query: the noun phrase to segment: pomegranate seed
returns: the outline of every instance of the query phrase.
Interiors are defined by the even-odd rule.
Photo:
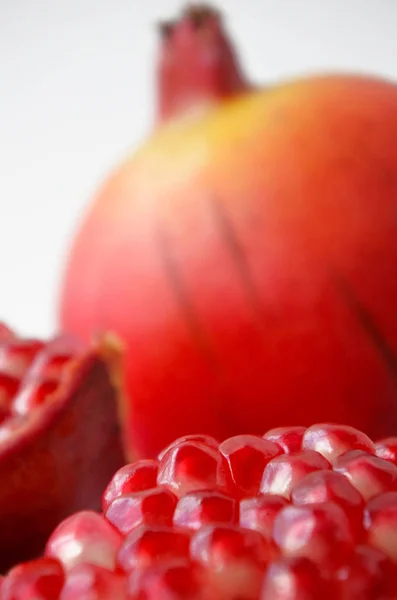
[[[56,390],[59,384],[57,380],[47,380],[45,381],[33,381],[23,386],[14,399],[12,408],[16,414],[25,415],[29,413],[33,410],[42,406]]]
[[[328,460],[332,462],[340,455],[352,449],[365,451],[369,453],[375,453],[375,448],[373,442],[363,433],[352,427],[343,425],[327,424],[317,424],[307,429],[303,437],[302,448],[306,450],[313,450],[321,454]]]
[[[397,466],[397,437],[388,437],[390,438],[385,438],[376,442],[375,447],[375,452],[378,457],[393,463]]]
[[[334,470],[341,473],[348,478],[354,487],[358,490],[365,500],[367,500],[383,492],[388,491],[397,490],[397,466],[374,455],[368,454],[360,450],[352,450],[337,458],[334,464]]]
[[[0,322],[0,344],[4,344],[4,342],[7,342],[14,339],[16,337],[14,332],[6,325],[2,322]]]
[[[220,444],[219,449],[222,454],[228,463],[232,477],[232,480],[236,487],[240,496],[256,495],[258,492],[264,469],[270,460],[282,452],[281,448],[276,444],[272,442],[253,435],[240,435],[229,438]]]
[[[238,516],[238,508],[237,501],[233,498],[219,492],[213,491],[199,491],[189,493],[179,499],[175,512],[173,520],[174,524],[183,527],[187,527],[193,529],[198,529],[202,526],[209,523],[236,523]]]
[[[177,560],[172,562],[156,564],[153,565],[142,572],[138,571],[131,574],[129,582],[129,590],[132,598],[139,600],[215,600],[215,596],[203,595],[203,584],[202,571],[199,566],[193,564],[187,560]]]
[[[27,424],[28,422],[26,418],[22,416],[13,417],[7,418],[0,424],[0,444],[6,442],[10,441],[15,439],[17,433],[23,429]]]
[[[295,426],[293,427],[281,427],[272,429],[265,433],[263,437],[279,445],[286,454],[289,454],[295,452],[299,452],[302,448],[302,444],[303,436],[307,428],[300,426]]]
[[[3,583],[1,590],[1,600],[57,600],[63,586],[65,577],[62,566],[56,559],[50,558],[39,558],[39,559],[19,565],[10,570]]]
[[[68,572],[66,582],[59,599],[61,600],[128,600],[127,589],[127,582],[123,576],[96,565],[84,564],[80,564],[75,566]]]
[[[121,496],[112,501],[105,514],[107,520],[125,535],[141,524],[154,525],[171,525],[176,504],[177,504],[177,498],[170,490],[161,487],[151,488],[151,489]]]
[[[71,363],[71,361],[76,359],[76,355],[72,354],[68,352],[56,354],[52,354],[48,351],[48,347],[45,347],[36,357],[26,375],[28,380],[34,379],[59,380],[63,374],[66,365]]]
[[[11,406],[12,401],[19,388],[20,384],[20,380],[19,378],[4,372],[0,372],[0,405],[8,410]]]
[[[291,505],[281,509],[275,519],[273,532],[274,540],[284,555],[294,557],[305,557],[319,564],[330,566],[336,561],[344,560],[352,550],[354,546],[354,542],[349,522],[344,510],[336,504],[331,502],[326,502],[315,504],[308,504],[296,506]]]
[[[170,444],[163,450],[162,450],[158,456],[158,460],[161,460],[166,453],[171,449],[175,447],[185,443],[196,442],[204,445],[209,447],[217,449],[219,445],[219,443],[216,439],[211,436],[203,434],[190,434],[185,436],[178,438]]]
[[[141,526],[132,531],[125,539],[118,554],[118,563],[124,570],[128,572],[136,568],[142,568],[170,559],[189,558],[189,553],[190,535],[187,531],[171,527],[154,526]]]
[[[366,600],[377,599],[392,600],[393,596],[389,595],[389,592],[396,591],[397,585],[396,571],[387,556],[377,549],[366,546],[358,546],[354,551],[347,564],[341,567],[337,574],[337,588],[334,596],[341,600],[361,599]]]
[[[90,511],[82,511],[65,519],[53,532],[46,545],[46,555],[58,558],[66,569],[71,569],[75,564],[88,563],[113,570],[116,564],[116,557],[122,541],[120,534],[100,514]]]
[[[179,496],[191,491],[206,489],[223,489],[227,488],[227,475],[223,457],[218,450],[198,442],[181,442],[183,443],[170,448],[163,456],[160,461],[157,481],[159,485],[166,485],[171,488],[173,492]]]
[[[157,486],[157,479],[158,465],[157,461],[151,460],[140,460],[135,463],[124,466],[116,472],[106,489],[103,495],[102,504],[102,509],[105,512],[113,500],[123,495],[146,490]]]
[[[191,555],[193,559],[206,566],[208,574],[210,588],[214,590],[214,598],[242,598],[249,600],[258,598],[263,578],[263,570],[270,557],[270,545],[258,532],[229,525],[210,525],[204,527],[197,532],[192,539],[191,546]]]
[[[284,496],[288,499],[290,499],[291,489],[309,473],[322,469],[329,469],[331,464],[321,455],[314,451],[306,451],[277,456],[268,463],[264,471],[260,487],[260,492],[264,494],[269,493]]]
[[[272,536],[273,526],[275,518],[278,513],[283,507],[288,505],[288,501],[285,497],[269,494],[265,494],[253,498],[243,499],[240,503],[240,526],[245,528],[257,530],[265,537],[270,540]]]
[[[267,569],[262,588],[261,600],[337,600],[333,594],[328,582],[322,577],[320,567],[305,557],[288,558],[284,557],[271,563]]]
[[[314,472],[308,475],[293,488],[291,496],[292,502],[297,505],[318,503],[332,501],[340,505],[344,510],[348,517],[355,534],[360,535],[362,531],[362,523],[364,503],[362,496],[342,474],[328,470]]]
[[[0,370],[13,375],[16,377],[21,377],[30,365],[37,354],[44,348],[45,344],[42,340],[28,340],[14,339],[4,344],[0,345]]]
[[[371,545],[381,550],[397,563],[397,492],[387,492],[371,499],[367,504],[364,515],[364,524],[368,534],[368,540]]]

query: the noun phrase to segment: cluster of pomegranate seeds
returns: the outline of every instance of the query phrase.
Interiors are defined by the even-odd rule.
[[[397,437],[374,443],[362,433],[348,426],[321,424],[308,428],[279,428],[262,436],[239,435],[219,443],[209,436],[186,436],[176,441],[163,451],[157,460],[144,460],[122,467],[114,476],[103,495],[102,514],[86,511],[73,515],[61,523],[49,538],[44,558],[14,567],[0,583],[0,600],[9,600],[173,600],[397,600]]]
[[[64,336],[55,338],[46,342],[34,339],[22,339],[4,324],[0,322],[0,444],[14,435],[20,426],[23,426],[31,413],[50,401],[62,381],[66,365],[77,358],[82,349],[76,340]]]

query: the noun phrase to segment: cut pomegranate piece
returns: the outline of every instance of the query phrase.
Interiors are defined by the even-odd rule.
[[[238,505],[235,499],[220,492],[214,491],[198,491],[189,493],[179,499],[175,512],[173,520],[174,524],[183,527],[187,527],[193,529],[198,529],[206,524],[213,523],[236,523],[238,518]]]
[[[154,525],[171,525],[177,501],[177,497],[168,489],[161,487],[156,487],[148,490],[120,496],[114,500],[109,506],[105,514],[108,521],[114,525],[119,531],[125,535],[141,524]]]
[[[306,450],[313,450],[321,454],[328,460],[332,462],[339,456],[350,450],[362,450],[371,453],[375,453],[375,448],[373,442],[362,432],[352,427],[343,425],[331,424],[317,424],[307,429],[303,437],[302,444],[302,448]]]
[[[302,448],[302,444],[303,436],[307,428],[300,426],[294,426],[292,427],[281,427],[272,429],[266,432],[263,437],[279,445],[285,453],[299,452]]]
[[[58,600],[130,600],[127,591],[127,583],[124,577],[121,575],[99,566],[90,564],[78,564],[71,569],[67,574],[66,583]]]
[[[354,547],[354,540],[348,518],[343,509],[335,503],[328,502],[313,504],[309,504],[297,506],[288,506],[280,510],[275,520],[273,534],[276,543],[284,555],[292,557],[305,557],[319,564],[323,564],[324,568],[337,564],[348,556]]]
[[[251,498],[243,499],[240,503],[240,517],[239,521],[241,527],[257,530],[268,539],[271,539],[275,517],[282,508],[288,505],[288,500],[284,497],[271,494],[264,494]]]
[[[366,507],[364,517],[364,524],[367,530],[369,543],[381,550],[397,563],[397,492],[387,492],[376,497],[369,501]]]
[[[228,476],[226,466],[224,460],[218,449],[203,444],[199,442],[188,442],[184,441],[170,448],[162,457],[160,461],[157,481],[159,485],[166,485],[171,488],[173,492],[179,496],[191,491],[206,489],[218,489],[223,490],[228,488]]]
[[[103,516],[93,511],[82,511],[69,517],[59,524],[48,540],[45,551],[47,556],[56,557],[63,565],[66,570],[78,564],[88,563],[111,569],[115,569],[117,553],[122,543],[122,538],[115,528],[105,520]]]
[[[142,526],[137,528],[126,537],[118,555],[118,563],[124,570],[128,572],[136,568],[142,568],[154,564],[171,559],[187,558],[189,556],[190,534],[186,531],[179,528],[175,528],[163,526]]]
[[[32,372],[33,359],[51,348],[57,348],[57,353],[62,354],[63,337],[46,343],[35,340],[25,340],[14,337],[1,342],[1,361],[3,369],[8,369],[9,380],[17,393],[7,400],[14,411],[22,413],[7,419],[0,425],[0,544],[0,573],[21,559],[35,558],[43,549],[47,538],[56,525],[73,512],[82,509],[100,509],[101,496],[110,476],[124,462],[118,415],[118,382],[120,378],[120,351],[115,341],[108,337],[98,340],[91,348],[78,352],[64,367],[62,379],[47,380],[39,370]],[[19,390],[19,379],[23,374],[22,386]],[[1,381],[5,381],[4,370]]]
[[[383,439],[376,442],[375,447],[375,452],[378,457],[393,463],[393,464],[397,465],[397,437],[389,437]]]
[[[261,600],[336,600],[328,581],[322,575],[320,567],[305,557],[298,557],[296,558],[282,558],[271,563],[267,569],[262,588]]]
[[[116,472],[111,481],[108,485],[103,495],[102,509],[105,512],[112,501],[122,495],[146,490],[157,486],[158,462],[153,460],[140,460],[138,462],[124,466]]]
[[[306,451],[277,456],[268,463],[264,470],[260,488],[261,494],[274,494],[284,496],[289,499],[292,488],[308,474],[318,470],[331,468],[329,462],[320,454],[314,451]]]
[[[360,450],[351,450],[337,458],[334,464],[334,470],[341,473],[348,478],[354,487],[358,490],[365,500],[367,500],[383,492],[388,491],[397,490],[397,466],[374,455],[368,454]]]
[[[276,444],[271,441],[263,439],[258,436],[248,435],[239,435],[229,438],[220,444],[219,449],[222,454],[228,463],[232,477],[232,481],[236,487],[238,493],[240,497],[255,495],[258,493],[264,469],[270,460],[282,452],[281,448]]]
[[[62,566],[56,559],[50,558],[41,558],[15,567],[8,574],[1,589],[1,600],[58,600],[59,596],[64,584],[65,576]]]

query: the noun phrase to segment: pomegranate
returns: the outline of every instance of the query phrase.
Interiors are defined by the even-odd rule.
[[[200,430],[220,439],[243,433],[257,434],[287,420],[296,428],[286,444],[298,442],[300,426],[322,421],[345,422],[377,439],[397,434],[397,224],[395,216],[397,191],[397,85],[372,77],[340,75],[314,76],[264,89],[248,84],[217,12],[209,8],[189,8],[180,19],[163,27],[158,76],[158,124],[151,138],[110,177],[99,193],[78,234],[67,265],[60,312],[62,327],[87,341],[95,330],[113,330],[126,342],[126,384],[130,399],[125,424],[129,443],[139,456],[151,458],[174,438]]]
[[[55,526],[68,515],[84,508],[99,509],[101,505],[101,496],[112,473],[124,463],[119,431],[118,407],[120,358],[118,348],[112,339],[104,338],[86,348],[69,337],[59,335],[48,341],[21,338],[0,323],[0,409],[2,418],[0,428],[0,572],[7,569],[17,561],[34,558],[43,550],[46,539]],[[37,581],[37,573],[43,573],[43,589],[58,590],[61,581],[58,565],[40,562],[36,565],[14,573],[11,579],[28,581],[29,589],[42,589]],[[11,598],[33,598],[21,592]],[[17,589],[25,589],[23,584],[16,583]]]
[[[78,511],[59,524],[48,539],[43,557],[13,567],[1,582],[0,600],[145,600],[353,600],[395,600],[397,592],[397,493],[395,483],[390,477],[386,486],[381,469],[397,474],[397,467],[392,461],[375,456],[378,446],[353,427],[324,423],[305,431],[292,451],[267,440],[272,431],[263,436],[239,435],[218,443],[208,436],[185,436],[175,441],[155,459],[138,461],[117,470],[103,495],[102,512]],[[289,485],[280,480],[264,492],[257,490],[259,469],[263,487],[268,478],[267,468],[281,458],[289,468]],[[360,480],[341,467],[353,452],[360,456],[362,470]],[[306,449],[306,441],[313,447],[313,432],[321,431],[323,444],[315,449]],[[282,440],[296,438],[296,427],[283,427]],[[372,491],[375,479],[382,483],[382,491],[372,498]],[[379,467],[374,471],[371,461]]]

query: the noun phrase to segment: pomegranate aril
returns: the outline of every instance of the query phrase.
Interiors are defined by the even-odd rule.
[[[10,570],[5,579],[1,588],[1,600],[58,600],[65,578],[64,572],[61,563],[53,558],[39,558],[39,559],[19,565]]]
[[[216,439],[211,436],[203,434],[191,434],[178,438],[161,451],[158,456],[158,460],[161,460],[164,455],[171,449],[184,443],[196,442],[212,448],[218,449],[219,443]]]
[[[213,523],[236,523],[238,519],[238,505],[235,499],[220,492],[212,491],[199,491],[189,493],[179,499],[174,515],[173,520],[175,525],[192,529],[198,529],[206,524]]]
[[[330,567],[334,564],[345,559],[351,552],[354,546],[354,540],[349,521],[343,509],[335,503],[329,502],[301,505],[299,506],[291,505],[282,509],[275,518],[273,533],[274,541],[285,556],[296,557],[305,557],[319,564],[324,563],[324,567]]]
[[[46,347],[42,352],[40,352],[33,362],[25,377],[29,380],[36,378],[48,380],[60,380],[64,372],[66,365],[70,364],[72,360],[76,360],[76,356],[69,352],[54,354],[49,353]]]
[[[126,535],[136,527],[143,524],[152,525],[171,525],[177,501],[177,497],[168,489],[161,487],[157,487],[139,492],[123,495],[113,500],[107,509],[105,515],[106,519],[119,530],[122,534]]]
[[[186,559],[157,564],[155,564],[143,571],[137,571],[132,573],[129,580],[129,591],[131,595],[129,598],[140,600],[215,600],[215,597],[202,590],[204,586],[202,569],[198,566]]]
[[[282,427],[271,429],[264,434],[263,438],[271,441],[279,445],[286,454],[294,452],[299,452],[302,448],[302,444],[303,436],[306,430],[306,428],[302,426],[295,426],[291,427]]]
[[[0,321],[0,344],[4,344],[4,342],[6,342],[10,341],[16,337],[14,332],[4,323]]]
[[[388,600],[392,600],[393,596],[389,595],[389,592],[397,592],[397,571],[386,555],[375,548],[368,546],[358,546],[350,557],[348,563],[339,568],[335,578],[336,582],[335,597],[339,600],[371,600],[375,599]]]
[[[368,541],[371,545],[381,550],[397,563],[397,492],[388,492],[375,497],[369,501],[365,509],[364,516],[364,525],[367,531]]]
[[[284,557],[274,561],[269,566],[265,574],[260,600],[336,600],[329,583],[322,575],[320,567],[305,557],[289,558]]]
[[[67,574],[65,585],[60,595],[59,600],[130,600],[127,591],[127,581],[123,575],[96,565],[84,564],[80,564],[73,567]]]
[[[271,494],[265,494],[253,498],[243,499],[240,503],[240,512],[239,522],[241,527],[251,529],[258,531],[270,541],[272,534],[274,521],[278,513],[281,509],[289,504],[288,500],[284,497]]]
[[[0,444],[3,443],[10,442],[15,439],[17,434],[27,425],[27,421],[26,417],[22,416],[12,416],[5,419],[0,425]]]
[[[58,380],[50,380],[40,381],[41,380],[29,382],[23,385],[18,393],[15,397],[12,406],[13,412],[20,415],[24,415],[28,414],[33,410],[40,407],[47,402],[50,396],[55,392],[59,385]]]
[[[318,503],[330,501],[337,503],[343,508],[349,519],[350,524],[355,534],[359,536],[362,532],[362,522],[364,503],[363,497],[349,481],[346,477],[339,473],[334,472],[330,470],[314,472],[308,475],[292,489],[291,498],[292,502],[297,505]]]
[[[45,344],[42,340],[26,340],[14,339],[0,345],[0,370],[8,373],[17,377],[21,377],[32,362],[37,354],[44,348]]]
[[[69,569],[78,564],[87,563],[110,569],[115,569],[117,554],[122,542],[122,538],[118,531],[99,514],[92,511],[81,511],[65,519],[53,532],[46,545],[46,555],[56,557],[63,565],[65,569]]]
[[[270,544],[256,531],[241,528],[236,526],[210,525],[202,528],[193,536],[191,544],[191,555],[194,560],[206,566],[209,587],[213,590],[214,598],[222,598],[254,600],[258,597],[262,583],[264,567],[270,558],[271,551]]]
[[[397,466],[374,455],[358,450],[351,450],[342,455],[335,460],[334,466],[334,470],[343,474],[361,494],[366,501],[383,492],[397,490]]]
[[[219,489],[223,490],[228,488],[228,476],[227,469],[223,457],[217,449],[211,447],[198,442],[183,442],[170,448],[162,457],[159,463],[159,467],[157,479],[157,484],[168,486],[176,495],[180,496],[190,491],[209,489]]]
[[[375,444],[375,452],[378,457],[388,461],[396,465],[397,465],[397,437],[390,437],[377,441]]]
[[[350,450],[362,450],[369,453],[375,453],[375,448],[373,442],[362,432],[350,426],[325,423],[327,424],[316,424],[306,430],[302,442],[302,449],[316,451],[332,462],[339,456]]]
[[[148,459],[146,460],[143,459],[131,464],[125,465],[117,471],[108,485],[103,495],[102,502],[102,510],[105,512],[112,501],[123,495],[146,490],[156,487],[157,483],[158,464],[157,461]]]
[[[277,456],[268,463],[264,471],[259,491],[263,494],[274,494],[284,496],[289,499],[293,487],[307,475],[312,472],[331,468],[329,462],[321,455],[314,451],[307,451],[300,452]]]
[[[240,497],[255,495],[258,493],[264,469],[270,460],[282,452],[281,448],[276,444],[268,440],[263,439],[258,436],[248,435],[239,435],[228,439],[221,443],[219,447],[220,452],[225,458],[229,466],[233,482]]]
[[[8,410],[11,408],[12,401],[20,386],[20,379],[10,374],[4,372],[0,372],[0,406]]]
[[[154,564],[172,559],[189,558],[190,535],[188,531],[173,527],[159,526],[141,526],[132,531],[125,539],[118,553],[118,563],[124,570],[128,572],[136,568],[142,569]]]

